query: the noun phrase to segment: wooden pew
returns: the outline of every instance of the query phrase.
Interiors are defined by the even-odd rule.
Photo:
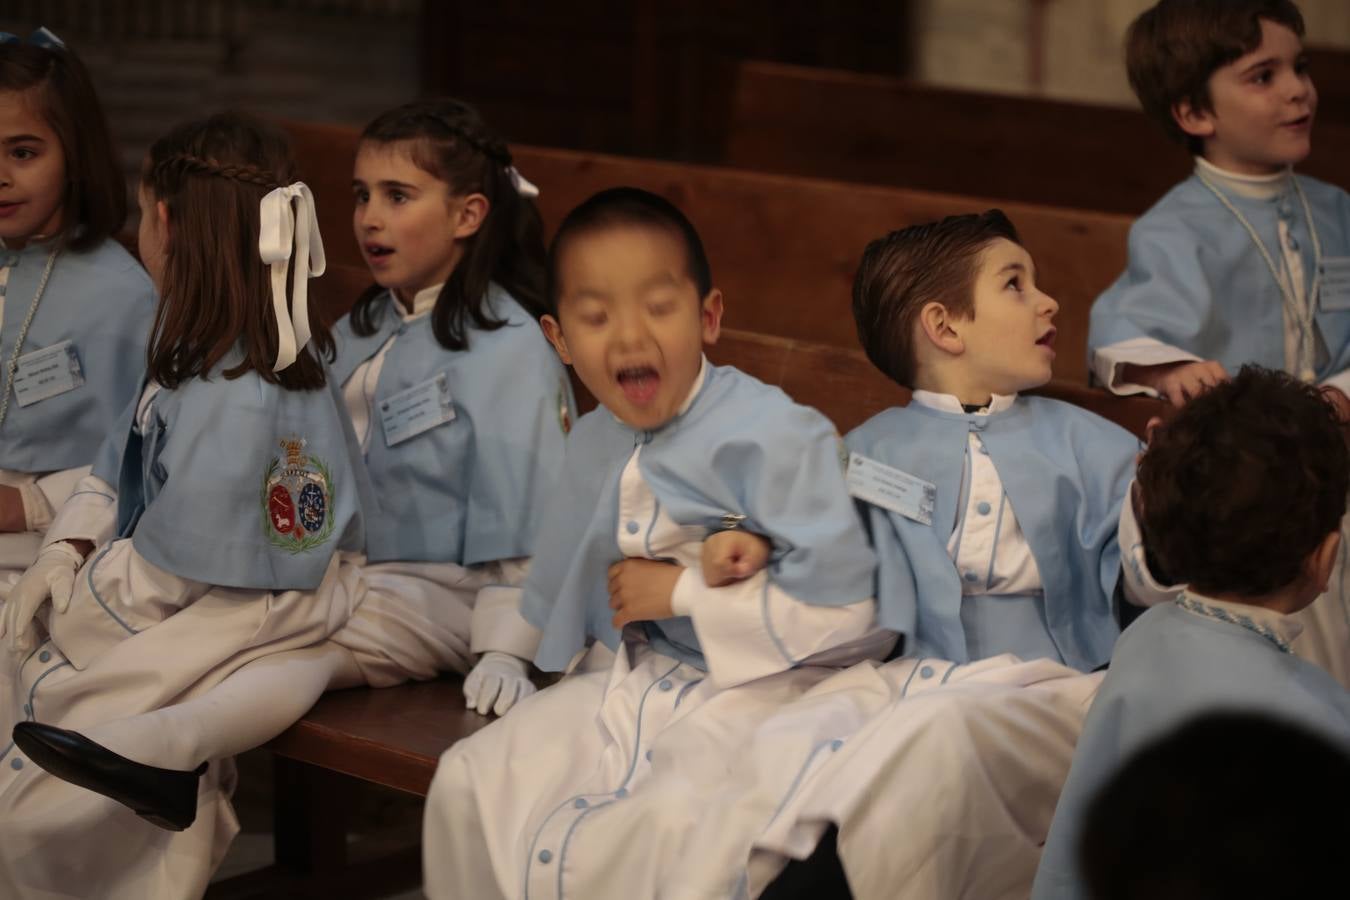
[[[1171,142],[1141,111],[1035,98],[941,89],[889,77],[763,62],[740,64],[724,163],[740,168],[1103,211],[1134,214],[1143,212],[1189,172],[1192,164],[1184,148]],[[1327,101],[1314,129],[1314,151],[1299,171],[1350,188],[1350,125],[1333,100]],[[1324,63],[1330,68],[1337,64],[1334,55]]]
[[[213,885],[206,896],[218,900],[276,896],[282,888],[297,896],[376,896],[400,884],[415,885],[420,872],[418,855],[405,849],[389,859],[352,864],[342,795],[350,777],[418,796],[426,794],[441,752],[491,721],[466,709],[458,676],[379,690],[358,689],[327,693],[301,721],[267,745],[277,758],[277,787],[274,795],[276,862],[271,868]],[[909,402],[908,393],[873,368],[858,348],[729,327],[708,354],[713,363],[736,366],[826,414],[842,434],[888,406]],[[531,177],[574,199],[555,198],[544,213],[552,224],[563,209],[604,185],[615,171],[686,204],[701,202],[728,215],[751,188],[780,183],[789,192],[806,190],[796,201],[802,210],[837,186],[789,179],[742,180],[738,173],[672,166],[520,147],[516,158]],[[330,320],[339,315],[371,280],[363,264],[336,239],[339,213],[324,198],[344,191],[351,168],[318,163],[340,146],[340,130],[302,126],[295,131],[305,174],[320,199],[321,226],[329,236],[329,272],[310,289]],[[1140,434],[1148,418],[1161,410],[1158,401],[1115,398],[1073,383],[1057,382],[1039,392],[1095,409]],[[736,283],[735,257],[726,257],[722,284]],[[583,411],[594,404],[582,394]],[[718,224],[719,236],[732,226]]]
[[[891,230],[955,213],[981,211],[995,204],[991,200],[931,193],[543,148],[515,146],[515,164],[543,190],[538,202],[547,227],[554,228],[569,209],[599,189],[624,184],[647,188],[677,203],[698,227],[708,251],[715,281],[727,297],[726,326],[746,331],[848,348],[858,347],[850,307],[852,274],[867,242]],[[1060,302],[1057,377],[1086,385],[1086,335],[1090,303],[1124,269],[1128,216],[1010,202],[1001,204],[1017,226],[1036,263],[1040,285]],[[350,225],[350,177],[356,134],[350,128],[287,122],[301,165],[301,173],[314,191],[329,261],[360,266],[361,262]]]

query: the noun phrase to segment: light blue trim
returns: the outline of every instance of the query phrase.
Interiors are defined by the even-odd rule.
[[[1001,496],[988,569],[985,580],[985,591],[991,590],[992,579],[1004,515],[1004,511],[1007,504],[1007,494],[1005,490]]]
[[[692,689],[703,681],[703,678],[697,678],[687,683],[681,690],[676,699],[673,709],[677,709],[685,697]]]
[[[774,812],[764,826],[764,830],[768,829],[778,817],[796,792],[807,771],[811,766],[821,750],[834,744],[834,738],[818,742],[809,755],[807,759],[800,768]]]
[[[557,898],[560,900],[564,897],[563,882],[564,865],[567,849],[574,831],[584,818],[594,811],[612,804],[604,803],[587,809],[574,819],[564,836],[555,859],[557,863]]]
[[[69,496],[72,497],[87,494],[91,494],[102,497],[111,501],[116,501],[116,497],[105,492],[89,489],[73,491]]]
[[[115,613],[102,598],[94,585],[92,576],[94,570],[110,550],[113,545],[109,543],[96,555],[94,559],[85,566],[86,578],[92,595],[96,601],[111,618],[131,635],[137,634],[138,630],[130,626]]]
[[[953,565],[958,567],[965,521],[967,517],[967,506],[969,501],[971,484],[973,470],[969,447],[969,439],[967,439],[963,480],[957,503],[958,521],[956,528],[955,554],[952,559]]]
[[[25,711],[26,721],[35,721],[35,694],[40,683],[54,671],[71,665],[70,661],[64,661],[48,669],[37,678],[30,689],[27,706]],[[12,739],[10,743],[0,755],[1,762],[13,748],[14,744]]]
[[[952,663],[940,682],[940,685],[945,685],[953,673],[960,667],[960,663]]]
[[[900,697],[905,699],[910,684],[924,662],[924,658],[919,658],[915,663],[908,678],[903,685]]]
[[[653,513],[643,540],[644,542],[644,549],[648,558],[656,558],[651,546],[651,535],[658,520],[661,507],[660,498],[653,497],[655,503]]]
[[[774,629],[770,618],[769,607],[769,587],[771,583],[766,575],[762,592],[761,603],[762,620],[765,630],[776,649],[787,663],[790,668],[798,663],[792,657]]]
[[[613,793],[624,790],[636,770],[638,759],[638,749],[641,743],[642,724],[645,705],[654,687],[677,671],[682,663],[676,661],[670,669],[655,678],[643,692],[636,715],[637,726],[635,733],[633,749],[629,768],[620,786]],[[540,835],[554,816],[564,809],[574,808],[574,801],[582,795],[574,795],[567,798],[545,817],[532,838],[524,872],[524,900],[529,900],[530,870],[536,859],[536,849]],[[583,815],[608,804],[591,805]],[[560,848],[558,860],[560,873],[562,864]]]

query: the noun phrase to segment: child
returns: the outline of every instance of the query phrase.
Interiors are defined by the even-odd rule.
[[[880,707],[863,691],[831,685],[835,699],[785,728],[771,722],[755,736],[788,756],[826,741],[840,746],[786,792],[777,773],[743,768],[708,820],[717,822],[721,809],[768,808],[775,816],[747,851],[750,892],[763,888],[788,858],[805,858],[829,823],[838,823],[838,853],[857,897],[990,897],[1026,894],[1083,716],[1100,676],[1085,673],[1108,661],[1117,632],[1113,596],[1123,571],[1117,537],[1139,442],[1117,426],[1078,408],[1044,398],[1016,396],[1051,379],[1056,302],[1036,288],[1035,267],[1006,216],[993,210],[902,229],[869,244],[854,280],[853,308],[862,345],[875,365],[914,394],[908,406],[884,411],[848,435],[849,481],[877,552],[878,623],[903,634],[905,656],[878,669],[890,692]],[[1146,602],[1127,566],[1123,593],[1134,602]],[[903,815],[904,841],[886,841],[897,825]]]
[[[1308,155],[1317,99],[1302,46],[1303,18],[1291,0],[1163,0],[1136,20],[1127,39],[1127,65],[1132,85],[1146,111],[1197,157],[1194,174],[1167,194],[1131,228],[1128,270],[1094,303],[1089,340],[1093,370],[1101,382],[1117,393],[1154,392],[1179,405],[1219,382],[1246,362],[1284,370],[1309,383],[1319,383],[1350,422],[1350,197],[1339,188],[1294,174],[1291,167]],[[1338,576],[1332,592],[1301,615],[1305,629],[1294,649],[1350,687],[1350,619]]]
[[[426,892],[433,897],[651,896],[675,877],[681,843],[754,724],[835,671],[829,667],[885,654],[894,636],[873,630],[872,556],[848,502],[836,436],[826,419],[734,369],[708,366],[701,349],[719,337],[722,303],[694,226],[667,201],[635,188],[600,192],[567,215],[551,245],[548,337],[603,407],[581,418],[569,439],[563,473],[542,524],[524,599],[525,615],[544,631],[535,663],[547,671],[576,666],[560,683],[524,701],[515,713],[446,751],[429,794],[425,827]],[[770,539],[775,557],[769,568],[728,587],[707,588],[698,566],[703,539],[713,531],[742,528]]]
[[[126,211],[125,186],[102,111],[87,72],[74,53],[46,29],[40,29],[25,39],[0,34],[0,283],[0,523],[0,597],[33,561],[54,513],[88,469],[98,445],[138,389],[155,303],[152,284],[138,264],[112,237],[122,227]]]
[[[1178,405],[1208,389],[1246,362],[1283,369],[1305,381],[1328,385],[1344,415],[1350,411],[1344,392],[1350,389],[1350,199],[1343,190],[1293,173],[1292,167],[1307,157],[1318,100],[1302,45],[1303,19],[1291,0],[1163,0],[1136,19],[1127,37],[1126,60],[1130,82],[1143,107],[1173,138],[1186,144],[1196,159],[1195,171],[1135,223],[1130,232],[1128,269],[1093,305],[1089,341],[1092,371],[1112,392],[1158,394]]]
[[[0,670],[0,727],[36,718],[61,728],[36,736],[14,726],[23,747],[5,746],[0,774],[0,893],[85,895],[94,884],[105,897],[197,896],[237,825],[228,804],[230,766],[213,766],[200,781],[200,799],[209,812],[182,834],[163,833],[116,804],[49,776],[28,757],[41,753],[44,768],[60,770],[87,749],[69,732],[194,696],[253,658],[320,641],[343,621],[353,588],[335,553],[364,545],[362,508],[370,496],[354,438],[322,358],[333,346],[325,326],[307,321],[307,275],[323,271],[323,255],[307,187],[292,183],[294,167],[284,137],[249,120],[227,113],[174,128],[150,148],[140,189],[140,252],[160,292],[144,390],[106,442],[92,473],[59,513],[46,540],[66,542],[69,551],[54,559],[45,553],[12,590],[4,613],[12,635],[44,626],[48,637]],[[133,781],[127,789],[154,792],[163,785]],[[296,271],[289,305],[285,277],[292,263]],[[103,754],[96,761],[117,770],[122,763]],[[196,792],[198,773],[182,773]]]
[[[1151,608],[1123,634],[1088,718],[1047,841],[1033,896],[1040,898],[1088,897],[1076,855],[1088,802],[1124,760],[1147,743],[1198,714],[1219,710],[1261,712],[1305,726],[1350,748],[1350,696],[1323,671],[1291,654],[1290,645],[1301,626],[1290,617],[1324,591],[1336,563],[1350,469],[1335,410],[1313,389],[1282,373],[1245,366],[1233,380],[1192,401],[1170,422],[1156,432],[1140,464],[1138,477],[1145,534],[1161,565],[1188,586],[1175,602]],[[1221,759],[1196,759],[1194,766],[1220,765]]]
[[[338,325],[339,347],[335,368],[376,492],[367,509],[366,555],[345,554],[343,583],[358,583],[347,621],[322,645],[260,658],[190,701],[84,730],[86,742],[136,761],[115,780],[82,769],[77,783],[122,800],[128,780],[180,781],[183,809],[195,808],[196,780],[181,778],[207,760],[227,757],[262,744],[298,720],[329,686],[387,686],[447,671],[470,672],[465,691],[478,712],[502,714],[533,689],[526,672],[539,633],[518,615],[519,579],[525,569],[537,499],[559,464],[572,400],[565,373],[527,309],[543,310],[544,253],[535,212],[503,146],[471,108],[452,100],[426,100],[392,109],[367,126],[357,155],[355,229],[378,283]],[[272,699],[262,708],[255,701],[264,692]]]
[[[850,474],[879,559],[877,594],[880,623],[907,636],[906,653],[966,662],[1007,652],[1026,659],[1046,657],[1086,672],[1106,662],[1118,632],[1112,599],[1120,568],[1116,531],[1139,442],[1111,422],[1059,401],[1016,395],[1050,380],[1057,304],[1035,287],[1035,267],[1006,216],[994,210],[904,229],[869,245],[854,284],[854,311],[862,343],[874,365],[914,393],[910,405],[881,413],[848,435]],[[887,482],[906,492],[897,499]]]

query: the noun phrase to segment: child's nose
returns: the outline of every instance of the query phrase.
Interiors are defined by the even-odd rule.
[[[1041,295],[1041,304],[1042,314],[1052,317],[1059,311],[1059,303],[1052,297],[1042,292]]]

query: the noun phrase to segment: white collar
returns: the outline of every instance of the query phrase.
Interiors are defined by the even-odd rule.
[[[707,363],[706,356],[701,356],[700,367],[699,371],[687,396],[682,404],[677,411],[676,415],[683,415],[692,405],[703,385],[706,377],[707,367]]]
[[[1196,156],[1195,174],[1210,181],[1230,193],[1242,197],[1261,200],[1270,200],[1281,196],[1288,187],[1292,174],[1292,168],[1288,167],[1278,172],[1268,175],[1249,175],[1237,173],[1219,167],[1202,157]]]
[[[923,390],[913,390],[912,395],[912,401],[929,408],[941,411],[962,414],[966,412],[963,405],[955,395]],[[999,413],[1011,407],[1018,395],[1003,395],[993,394],[989,404],[974,414],[983,415]]]
[[[1303,625],[1291,615],[1287,615],[1264,607],[1215,599],[1187,589],[1178,597],[1177,604],[1184,610],[1193,614],[1231,622],[1268,637],[1272,635],[1287,647],[1303,632]]]
[[[393,299],[403,321],[408,322],[424,316],[433,309],[444,285],[443,283],[422,289],[415,294],[412,311],[408,311],[396,295]]]

